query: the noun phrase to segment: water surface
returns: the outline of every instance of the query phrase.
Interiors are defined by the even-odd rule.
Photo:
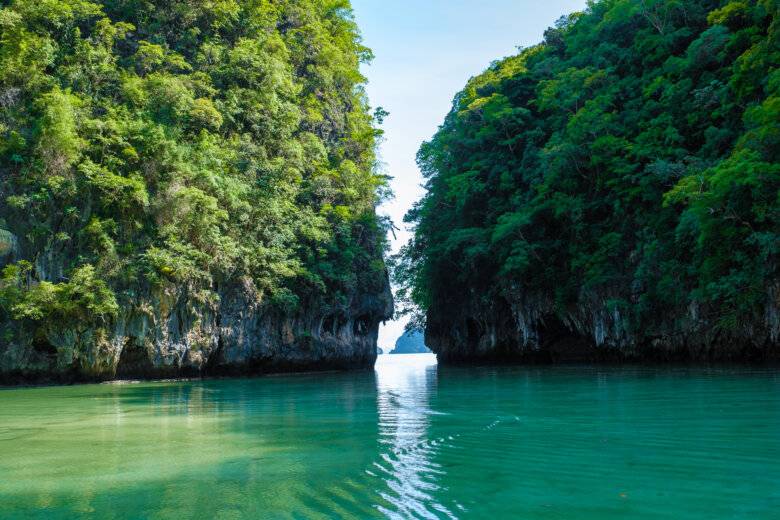
[[[381,356],[375,372],[271,377],[257,379],[119,384],[0,390],[0,518],[203,519],[284,518],[540,518],[544,519],[677,518],[780,518],[780,377],[772,370],[735,369],[543,368],[455,369],[437,367],[433,355]]]

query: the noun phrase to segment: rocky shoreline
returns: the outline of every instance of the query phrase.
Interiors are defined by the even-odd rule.
[[[769,290],[763,316],[756,315],[754,320],[729,330],[717,326],[717,317],[707,309],[692,304],[686,309],[669,309],[664,313],[635,323],[617,308],[610,308],[607,302],[614,299],[614,295],[584,295],[580,304],[569,309],[564,313],[556,312],[552,299],[509,291],[486,303],[466,300],[444,306],[438,304],[429,309],[427,316],[426,343],[438,356],[439,362],[447,364],[471,364],[481,362],[557,363],[576,362],[620,363],[625,362],[674,363],[774,363],[780,361],[780,306]]]
[[[222,289],[216,305],[198,302],[184,291],[165,291],[143,299],[142,303],[123,305],[118,317],[108,327],[82,329],[61,327],[49,332],[45,338],[25,337],[26,341],[8,345],[0,353],[0,384],[93,382],[117,379],[162,379],[213,376],[234,376],[270,373],[370,368],[375,360],[379,324],[392,316],[394,307],[388,281],[379,293],[354,294],[347,306],[336,308],[313,304],[289,315],[261,302],[249,281]]]

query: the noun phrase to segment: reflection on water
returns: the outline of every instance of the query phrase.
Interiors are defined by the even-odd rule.
[[[492,518],[660,519],[709,520],[714,518],[775,519],[780,504],[780,373],[771,369],[672,369],[571,367],[438,368],[432,355],[382,356],[375,371],[209,381],[167,382],[0,390],[0,519],[154,519]]]
[[[402,355],[397,359],[386,356],[380,357],[377,366],[377,401],[381,452],[379,461],[374,464],[383,477],[388,489],[379,493],[392,507],[377,506],[378,510],[390,518],[409,518],[415,515],[422,518],[455,517],[450,510],[436,500],[436,494],[440,489],[436,479],[443,473],[442,466],[434,461],[437,448],[444,441],[429,438],[430,417],[434,414],[429,405],[429,398],[436,386],[436,358],[431,354]]]

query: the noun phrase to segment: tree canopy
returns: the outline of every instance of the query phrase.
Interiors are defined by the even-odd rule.
[[[415,235],[400,257],[397,272],[403,298],[420,312],[415,323],[422,325],[426,309],[470,300],[484,302],[518,293],[538,295],[553,301],[558,313],[598,295],[605,306],[623,311],[634,331],[696,308],[710,317],[715,327],[726,330],[763,319],[767,307],[780,308],[777,259],[780,241],[780,5],[776,0],[593,0],[585,11],[561,18],[538,45],[493,63],[484,73],[473,78],[455,98],[453,108],[436,135],[419,150],[418,162],[427,180],[427,194],[406,217],[417,226]]]
[[[261,298],[281,308],[293,308],[307,297],[336,304],[357,287],[382,286],[384,229],[373,210],[385,191],[385,180],[376,167],[374,151],[378,134],[365,95],[359,65],[373,56],[361,42],[348,0],[217,0],[208,2],[171,0],[12,0],[0,2],[0,264],[6,264],[0,283],[0,332],[11,338],[22,328],[55,328],[64,320],[102,323],[116,315],[119,303],[160,288],[183,287],[203,303],[215,299],[218,286],[234,279],[253,284]]]

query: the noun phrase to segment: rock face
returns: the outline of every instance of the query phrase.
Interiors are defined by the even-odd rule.
[[[582,303],[562,315],[554,310],[552,297],[534,296],[506,290],[503,295],[486,302],[476,297],[457,302],[440,302],[428,310],[425,342],[443,363],[504,362],[542,363],[557,362],[629,361],[673,362],[710,361],[773,362],[780,360],[780,290],[777,283],[767,289],[767,303],[763,315],[756,315],[754,320],[728,330],[715,325],[717,317],[707,309],[694,305],[684,309],[669,309],[651,322],[632,323],[619,308],[610,308],[609,302],[615,300],[617,295],[583,295]]]
[[[366,368],[374,364],[379,323],[391,317],[394,308],[388,282],[378,293],[354,294],[347,306],[336,309],[302,305],[300,311],[285,315],[260,301],[250,281],[225,287],[219,294],[219,302],[214,305],[198,302],[184,290],[152,295],[122,305],[120,315],[108,329],[77,329],[62,327],[39,338],[32,338],[0,348],[0,380],[4,383],[29,382],[65,382],[122,378],[157,378],[257,374],[267,372]]]

